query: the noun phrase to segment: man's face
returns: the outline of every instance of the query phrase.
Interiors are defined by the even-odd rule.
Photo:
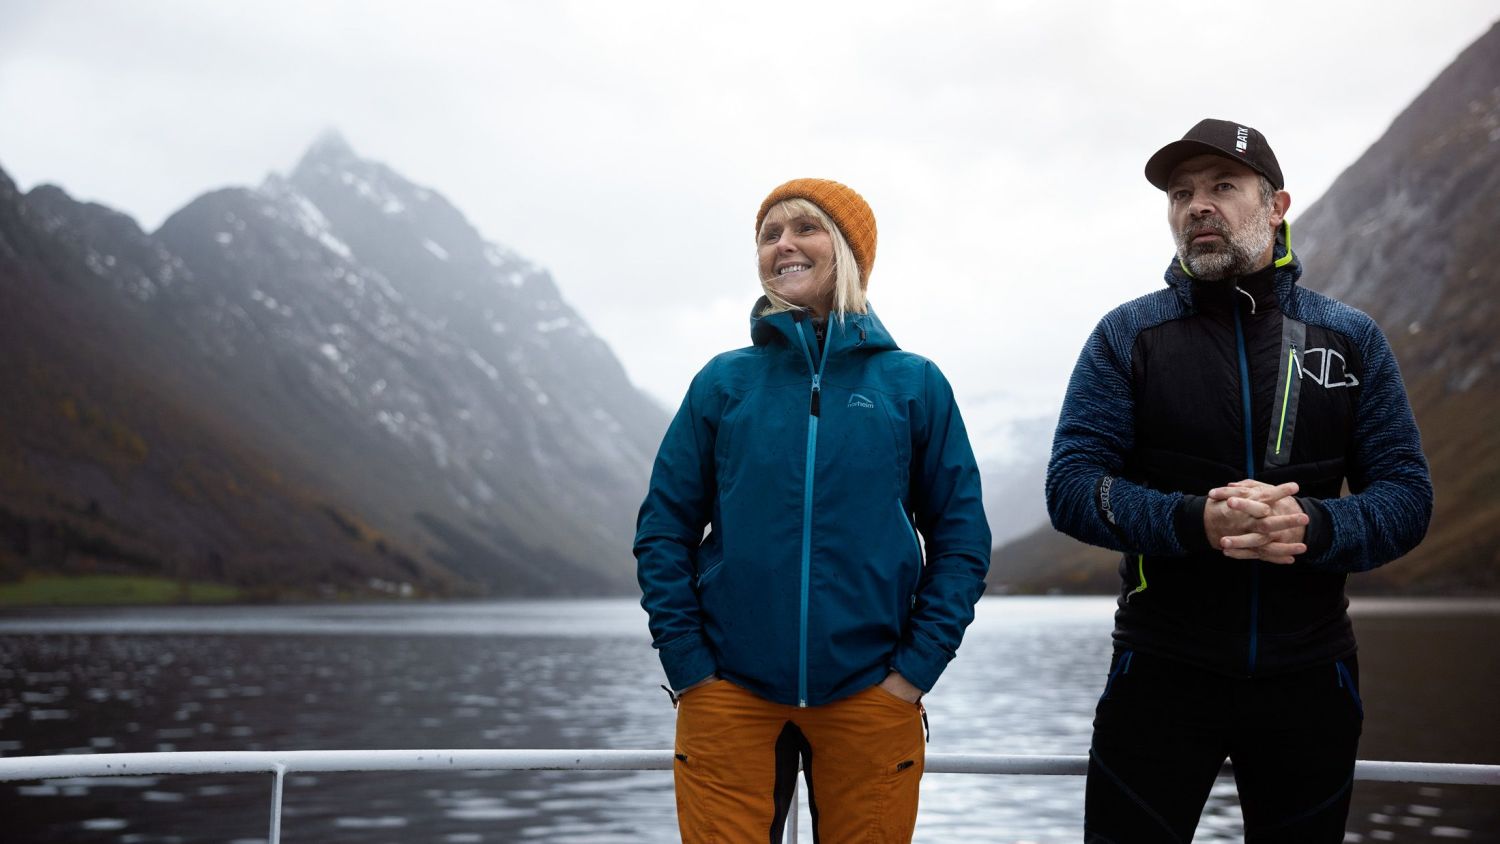
[[[1238,277],[1262,268],[1271,262],[1275,231],[1283,220],[1290,196],[1280,190],[1267,200],[1262,197],[1259,175],[1247,166],[1220,155],[1204,154],[1187,160],[1174,169],[1167,186],[1169,224],[1173,232],[1179,257],[1196,278],[1211,280]]]

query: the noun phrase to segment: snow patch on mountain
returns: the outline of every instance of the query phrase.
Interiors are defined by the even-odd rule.
[[[470,348],[466,353],[469,360],[487,376],[490,381],[499,381],[499,371],[481,356]]]

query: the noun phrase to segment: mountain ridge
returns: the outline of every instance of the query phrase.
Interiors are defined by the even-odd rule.
[[[0,532],[0,577],[102,568],[81,549],[122,526],[103,522],[118,510],[144,528],[136,550],[101,561],[107,572],[172,571],[176,576],[233,582],[251,594],[270,598],[367,591],[368,583],[405,583],[407,595],[623,593],[633,582],[629,523],[666,415],[629,382],[617,358],[566,303],[549,273],[484,237],[438,192],[412,184],[383,164],[361,160],[341,137],[324,133],[287,176],[272,174],[257,188],[223,188],[198,196],[148,235],[128,216],[43,185],[23,196],[0,171],[0,299],[28,317],[5,345],[34,377],[20,379],[0,443],[0,514],[11,528]],[[186,451],[205,454],[215,488],[236,488],[280,514],[305,551],[293,574],[250,565],[251,558],[274,556],[273,531],[213,523],[172,480],[180,475]],[[129,449],[153,456],[133,462],[90,451],[76,440],[80,402]],[[80,495],[61,475],[97,472],[113,459],[99,496]],[[61,535],[51,559],[37,552],[36,536]],[[100,516],[59,529],[68,513]],[[141,512],[122,506],[133,497],[151,505]],[[48,481],[42,465],[68,469]]]

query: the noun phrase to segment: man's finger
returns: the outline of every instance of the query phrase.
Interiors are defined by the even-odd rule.
[[[1300,490],[1295,481],[1273,486],[1254,480],[1243,480],[1210,490],[1209,497],[1216,500],[1225,500],[1233,498],[1246,498],[1271,503],[1296,494]]]
[[[1287,565],[1295,563],[1296,550],[1305,547],[1299,544],[1291,544],[1271,543],[1263,546],[1252,548],[1239,548],[1225,549],[1222,553],[1229,558],[1245,560],[1257,560],[1282,565]],[[1280,553],[1273,553],[1267,550],[1272,548],[1279,549]]]
[[[1307,552],[1307,547],[1304,543],[1298,542],[1294,543],[1280,542],[1273,541],[1261,546],[1256,549],[1263,559],[1273,558],[1293,557]]]
[[[1259,548],[1253,549],[1233,549],[1223,551],[1224,556],[1234,559],[1245,560],[1259,560],[1279,564],[1289,564],[1294,562],[1293,558],[1288,556],[1267,558]]]
[[[1227,507],[1246,514],[1255,519],[1264,519],[1274,512],[1269,504],[1246,497],[1235,497],[1227,500]]]
[[[1257,549],[1273,541],[1271,537],[1265,534],[1253,532],[1234,536],[1227,536],[1221,539],[1220,548],[1225,551],[1245,549]]]
[[[1306,545],[1299,542],[1283,542],[1267,541],[1256,544],[1236,544],[1224,547],[1221,552],[1236,559],[1261,559],[1269,562],[1290,563],[1298,555],[1306,553]],[[1231,539],[1239,540],[1245,537],[1235,537]],[[1247,535],[1253,537],[1259,535]]]
[[[1304,513],[1293,513],[1295,514],[1271,515],[1258,519],[1256,526],[1257,531],[1274,536],[1279,533],[1307,525],[1311,519]]]
[[[1295,495],[1300,489],[1294,481],[1275,486],[1266,485],[1256,482],[1257,486],[1250,488],[1251,497],[1268,503],[1280,500]]]

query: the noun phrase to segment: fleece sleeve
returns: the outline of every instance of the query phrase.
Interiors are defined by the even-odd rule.
[[[974,614],[974,606],[983,592],[989,564],[991,535],[983,507],[979,471],[950,386],[935,364],[927,363],[921,410],[923,425],[917,430],[912,455],[912,502],[918,529],[925,539],[926,563],[916,591],[907,630],[891,661],[891,667],[919,689],[930,690],[953,657]]]
[[[670,685],[679,690],[716,673],[716,659],[703,634],[701,609],[693,582],[696,568],[696,552],[710,519],[715,486],[713,447],[716,426],[704,407],[710,403],[707,369],[696,377],[665,436],[656,457],[648,491],[639,512],[634,546],[638,579],[652,637]]]
[[[1353,572],[1370,570],[1409,552],[1426,534],[1433,505],[1433,489],[1419,434],[1395,358],[1380,328],[1366,318],[1359,341],[1364,362],[1361,389],[1350,452],[1348,483],[1352,495],[1330,499],[1301,499],[1305,510],[1321,508],[1320,542],[1309,539],[1310,551],[1298,563],[1319,570]]]
[[[1090,544],[1128,552],[1175,556],[1187,553],[1178,531],[1192,538],[1191,505],[1180,493],[1163,493],[1119,477],[1134,442],[1135,403],[1132,389],[1128,350],[1133,339],[1125,325],[1117,324],[1118,311],[1102,320],[1085,344],[1070,379],[1055,434],[1046,479],[1046,494],[1049,513],[1055,529]],[[1198,534],[1202,534],[1200,502]]]

